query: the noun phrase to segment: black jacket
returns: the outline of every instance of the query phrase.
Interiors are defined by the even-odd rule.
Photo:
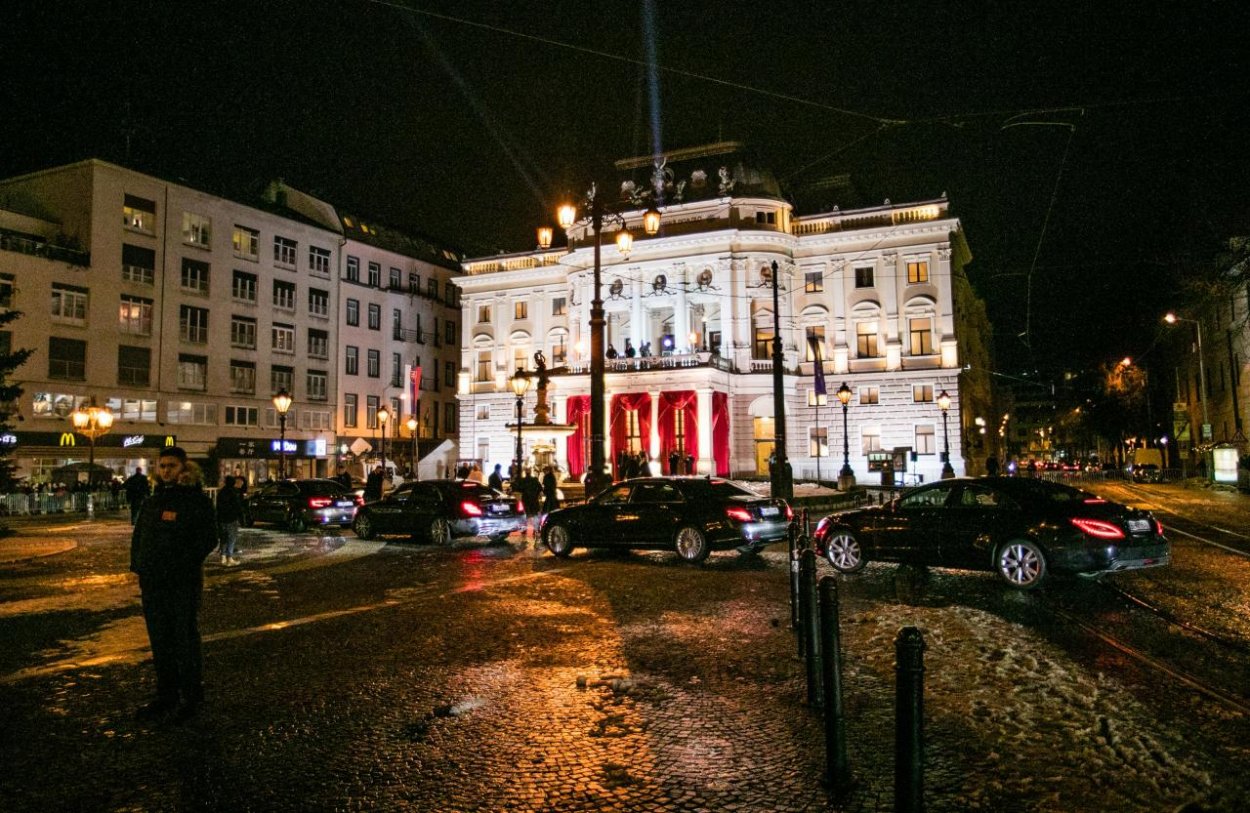
[[[132,536],[130,569],[145,579],[165,583],[198,582],[204,558],[218,545],[217,525],[212,502],[198,485],[166,484],[162,483],[144,503]]]
[[[128,502],[132,503],[139,502],[146,498],[151,492],[151,486],[146,476],[138,473],[135,473],[125,481],[124,486]]]
[[[221,524],[241,522],[244,511],[244,503],[243,496],[237,488],[222,488],[218,491],[216,503],[216,519]]]

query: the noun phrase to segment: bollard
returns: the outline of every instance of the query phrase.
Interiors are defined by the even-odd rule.
[[[802,537],[806,540],[810,540],[810,531],[808,509],[804,508],[800,512],[802,532]]]
[[[821,708],[821,659],[819,629],[819,611],[816,586],[816,565],[814,552],[809,548],[803,550],[800,556],[799,592],[800,598],[801,630],[806,656],[807,702],[814,708]]]
[[[924,673],[923,656],[925,644],[921,631],[914,627],[903,627],[896,637],[896,727],[895,760],[895,813],[920,813],[924,810],[923,797],[923,679]]]
[[[839,603],[837,583],[833,576],[824,576],[819,583],[819,597],[821,642],[820,647],[823,659],[824,723],[826,754],[825,784],[836,797],[843,797],[849,792],[852,783],[848,760],[841,673],[842,669],[839,620]]]
[[[790,570],[790,589],[791,625],[798,638],[798,653],[799,657],[803,656],[802,636],[797,633],[800,628],[799,589],[799,555],[800,551],[797,538],[798,534],[797,525],[791,524],[788,535]]]

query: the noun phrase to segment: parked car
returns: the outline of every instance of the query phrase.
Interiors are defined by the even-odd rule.
[[[502,542],[511,532],[523,530],[525,526],[524,508],[519,498],[506,496],[483,484],[468,480],[434,480],[405,483],[379,500],[368,502],[357,511],[353,525],[354,532],[362,539],[370,539],[380,535],[399,534],[423,537],[436,544],[447,545],[455,538],[474,536],[488,537],[492,542]]]
[[[821,520],[813,536],[816,550],[842,573],[856,573],[875,560],[997,572],[1011,587],[1035,589],[1054,571],[1088,575],[1166,565],[1170,563],[1170,545],[1159,522],[1149,512],[1114,503],[1078,489],[1045,480],[1021,478],[960,478],[945,480],[912,489],[885,505],[836,513]]]
[[[282,480],[266,484],[245,497],[245,510],[242,524],[248,528],[257,522],[277,523],[294,532],[301,532],[312,526],[350,526],[359,504],[358,499],[343,488],[338,482],[327,479],[307,479],[303,480]]]
[[[1161,482],[1161,471],[1158,465],[1152,463],[1134,464],[1131,474],[1133,481],[1140,483],[1157,483]]]
[[[555,555],[567,558],[575,547],[599,547],[673,549],[687,562],[701,562],[714,550],[737,548],[753,551],[786,538],[793,513],[784,500],[763,497],[727,479],[705,477],[654,477],[632,479],[616,484],[585,503],[550,512],[542,527],[542,540]]]

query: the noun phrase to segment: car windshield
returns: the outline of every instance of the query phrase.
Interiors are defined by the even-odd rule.
[[[1046,480],[1016,480],[1016,486],[1019,490],[1028,492],[1032,498],[1054,503],[1064,503],[1079,502],[1094,498],[1094,495],[1084,491],[1064,485],[1047,481]]]
[[[300,489],[303,493],[318,496],[335,496],[340,494],[344,491],[341,486],[335,483],[327,481],[308,481],[300,483]]]
[[[711,496],[717,499],[745,498],[758,498],[762,496],[747,488],[728,480],[713,479],[707,481],[707,488]]]

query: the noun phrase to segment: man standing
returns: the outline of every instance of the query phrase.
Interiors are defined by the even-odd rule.
[[[381,499],[383,492],[383,485],[385,477],[382,465],[378,464],[368,476],[365,483],[363,497],[366,502],[376,501]]]
[[[139,719],[185,721],[196,714],[203,699],[201,644],[197,619],[203,583],[202,567],[205,558],[217,545],[217,526],[212,502],[203,491],[196,467],[188,465],[185,450],[173,446],[162,449],[157,463],[157,489],[144,503],[132,535],[130,569],[138,574],[144,615],[156,670],[156,699],[138,710]]]
[[[495,464],[493,471],[489,478],[488,482],[489,488],[502,493],[504,485],[501,469],[501,464]]]
[[[131,524],[135,525],[144,501],[151,493],[151,486],[142,469],[138,468],[124,483],[123,487],[125,491],[128,504],[130,508]]]

